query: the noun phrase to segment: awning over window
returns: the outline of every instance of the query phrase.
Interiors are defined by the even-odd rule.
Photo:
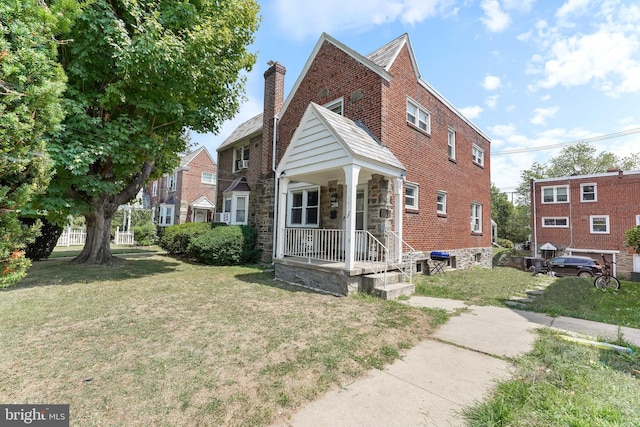
[[[540,250],[549,250],[554,251],[558,249],[553,245],[550,243],[548,242],[544,244],[540,247]]]
[[[202,209],[213,210],[214,208],[214,204],[206,197],[202,196],[194,201],[190,204],[191,207],[197,209]]]

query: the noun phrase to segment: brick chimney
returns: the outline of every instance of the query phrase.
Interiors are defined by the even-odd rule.
[[[274,124],[274,118],[280,111],[284,103],[284,77],[286,72],[286,68],[278,62],[269,61],[269,67],[264,74],[265,81],[264,92],[263,121],[262,146],[262,159],[264,159],[262,166],[262,172],[267,175],[270,175],[272,171],[272,151]]]

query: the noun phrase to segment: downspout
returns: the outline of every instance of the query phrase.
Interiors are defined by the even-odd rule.
[[[276,258],[277,245],[277,230],[276,223],[277,225],[278,207],[279,179],[276,175],[276,149],[277,133],[278,117],[276,114],[273,119],[273,129],[272,152],[272,170],[274,174],[274,187],[274,222],[272,244],[272,261]]]
[[[567,181],[568,185],[568,189],[569,205],[569,217],[570,237],[569,248],[572,248],[573,244],[573,231],[572,210],[573,200],[571,197],[571,182],[569,178]],[[569,255],[572,255],[574,251],[570,251],[573,252]]]
[[[533,247],[534,251],[532,255],[535,258],[537,254],[538,243],[537,242],[537,219],[536,198],[537,198],[535,190],[535,178],[532,178],[531,181],[532,187],[531,191],[532,195],[533,209]]]

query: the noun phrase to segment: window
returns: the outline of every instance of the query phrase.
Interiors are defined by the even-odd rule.
[[[456,159],[456,150],[455,131],[449,127],[448,132],[448,157],[452,159]]]
[[[201,182],[207,184],[215,184],[216,182],[216,174],[207,172],[202,172]]]
[[[442,191],[438,191],[437,194],[437,213],[440,214],[446,214],[447,209],[447,205],[446,201],[447,197],[447,193]]]
[[[597,201],[597,184],[593,183],[587,184],[581,184],[580,188],[581,192],[581,202],[593,202]]]
[[[418,201],[418,185],[413,183],[405,182],[405,208],[417,210],[419,208]]]
[[[248,222],[249,192],[243,191],[229,193],[224,195],[224,208],[223,212],[230,213],[229,224],[236,225],[246,225]]]
[[[161,226],[169,226],[173,225],[174,221],[174,205],[160,204],[158,223]]]
[[[609,215],[590,215],[590,228],[592,234],[609,234]]]
[[[244,169],[248,169],[249,155],[249,145],[247,145],[236,147],[234,151],[234,172]]]
[[[333,112],[340,115],[343,115],[343,98],[339,98],[339,99],[334,100],[324,105],[324,107]]]
[[[170,175],[169,175],[167,179],[167,187],[169,191],[174,191],[176,190],[177,182],[177,173],[175,173]]]
[[[158,181],[156,180],[157,181],[153,181],[152,186],[152,195],[153,197],[157,196],[158,185]]]
[[[314,188],[298,189],[289,192],[289,210],[288,225],[290,226],[307,227],[317,227],[319,224],[319,187],[312,187]]]
[[[547,228],[568,228],[568,217],[543,217],[542,220],[542,227]]]
[[[407,121],[412,124],[416,126],[425,132],[430,133],[430,113],[425,109],[418,104],[411,100],[407,100]]]
[[[562,186],[542,187],[542,203],[561,203],[569,201],[568,194],[568,185]]]
[[[484,166],[484,150],[479,147],[473,144],[472,149],[472,158],[473,162],[481,166]]]
[[[478,203],[472,202],[471,205],[471,233],[482,233],[482,205]]]

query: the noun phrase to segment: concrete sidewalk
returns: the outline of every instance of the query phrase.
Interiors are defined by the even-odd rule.
[[[339,390],[330,392],[303,408],[289,420],[276,426],[314,427],[405,426],[462,426],[461,410],[488,395],[497,380],[509,379],[513,367],[506,359],[529,352],[535,339],[535,329],[542,326],[553,327],[591,336],[617,338],[619,327],[569,318],[554,318],[541,314],[512,309],[486,306],[467,306],[461,301],[413,296],[406,303],[418,307],[442,308],[452,311],[461,308],[469,308],[466,312],[452,318],[436,332],[433,340],[423,341],[408,351],[404,357],[383,370],[373,370],[365,377]],[[640,345],[640,330],[621,328],[625,339],[635,345]]]

